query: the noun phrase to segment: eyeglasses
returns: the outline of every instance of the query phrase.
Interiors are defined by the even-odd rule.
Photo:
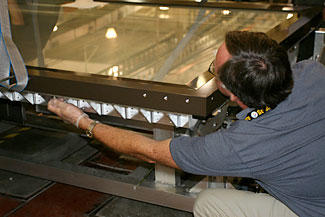
[[[220,81],[221,83],[221,87],[227,90],[228,90],[225,85],[221,82],[219,77],[217,73],[215,71],[215,60],[213,60],[209,66],[208,71],[210,73],[216,77],[216,79]]]
[[[208,71],[210,73],[215,76],[216,76],[215,69],[215,65],[214,64],[215,60],[213,60],[209,66]]]

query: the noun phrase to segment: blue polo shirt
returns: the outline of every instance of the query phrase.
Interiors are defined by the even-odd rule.
[[[224,176],[247,177],[255,179],[259,184],[273,196],[285,204],[300,217],[310,217],[325,216],[325,67],[319,63],[311,61],[303,61],[293,65],[294,86],[292,92],[285,101],[281,102],[276,108],[251,121],[243,120],[251,109],[244,110],[236,116],[240,119],[227,129],[223,129],[208,135],[200,137],[180,137],[172,139],[170,148],[173,159],[180,168],[189,173],[213,176]]]

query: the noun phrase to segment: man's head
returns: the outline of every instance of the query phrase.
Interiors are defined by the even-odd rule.
[[[242,107],[260,108],[268,106],[274,108],[290,94],[293,86],[292,73],[286,51],[273,40],[263,33],[249,32],[234,31],[226,33],[225,43],[221,45],[218,51],[215,62],[215,68],[218,72],[222,87],[218,89],[225,94],[230,96],[231,100],[236,102]]]

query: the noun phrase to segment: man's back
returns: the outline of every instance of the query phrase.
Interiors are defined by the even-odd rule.
[[[325,69],[322,65],[309,61],[305,61],[297,64],[293,67],[294,87],[291,95],[272,112],[264,119],[261,123],[274,138],[264,142],[265,146],[271,146],[274,156],[269,157],[270,161],[264,166],[265,172],[257,173],[255,178],[262,181],[259,183],[272,194],[296,212],[300,216],[325,216],[325,114]],[[260,151],[266,150],[263,147]]]
[[[193,173],[219,176],[218,175],[250,177],[255,179],[273,196],[278,199],[300,216],[325,216],[325,210],[325,89],[325,67],[318,63],[305,61],[293,66],[294,87],[290,96],[276,107],[254,120],[250,121],[244,120],[250,109],[246,109],[238,114],[239,120],[228,129],[219,131],[193,141],[185,138],[173,139],[171,149],[174,160],[183,170]]]

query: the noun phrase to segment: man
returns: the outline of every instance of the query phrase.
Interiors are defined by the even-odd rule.
[[[214,60],[208,71],[215,74],[218,88],[224,94],[228,96],[243,109],[238,115],[238,120],[230,128],[218,131],[203,137],[181,137],[160,141],[155,141],[132,132],[119,129],[95,122],[87,117],[80,109],[56,99],[50,100],[48,108],[65,120],[75,124],[84,130],[88,129],[99,141],[116,150],[151,162],[157,162],[195,174],[200,174],[214,176],[228,176],[247,177],[255,179],[269,194],[256,194],[243,191],[220,189],[209,189],[200,194],[195,204],[194,211],[194,216],[277,216],[325,216],[325,90],[325,69],[321,64],[310,61],[301,62],[295,65],[292,73],[286,52],[278,44],[263,33],[241,32],[236,31],[227,33],[225,41],[220,47]]]

